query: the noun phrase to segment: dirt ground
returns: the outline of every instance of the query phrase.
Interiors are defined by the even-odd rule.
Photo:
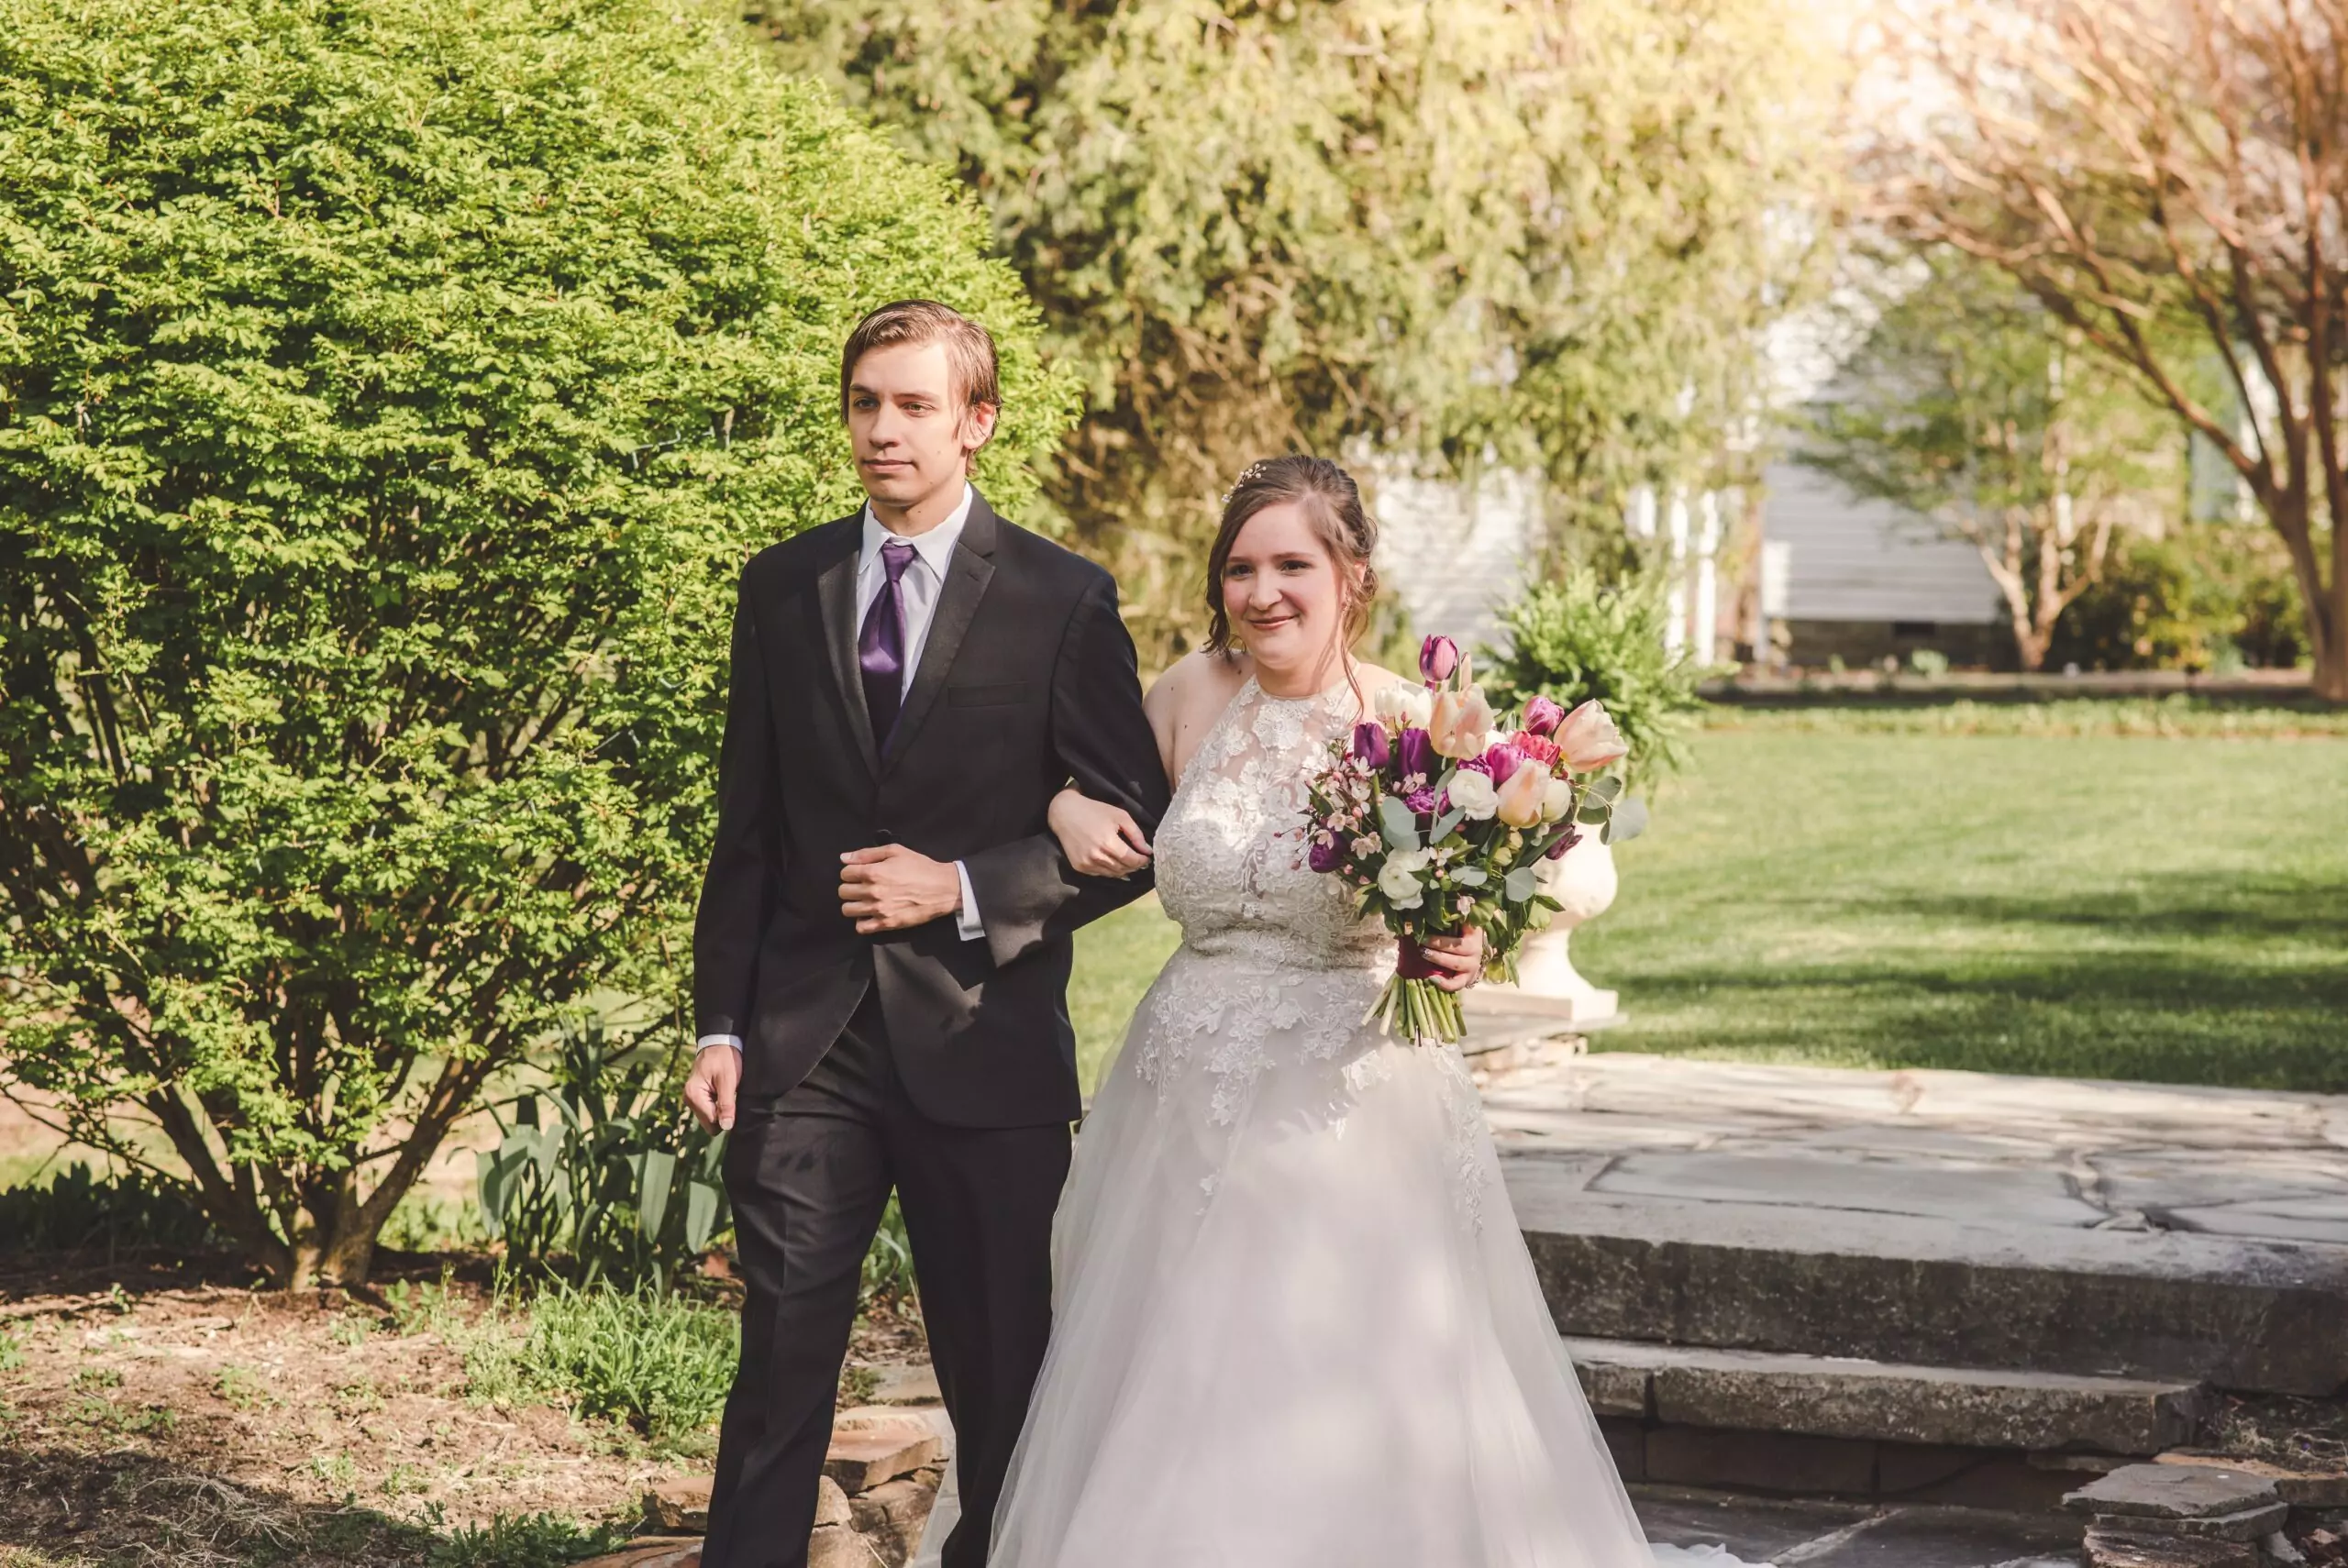
[[[634,1519],[651,1484],[695,1471],[706,1459],[655,1455],[633,1431],[541,1406],[497,1407],[468,1399],[461,1353],[430,1331],[403,1331],[386,1301],[328,1292],[296,1299],[251,1287],[231,1259],[136,1260],[66,1265],[0,1263],[0,1568],[82,1568],[101,1563],[206,1568],[266,1563],[309,1568],[423,1564],[449,1531],[541,1511],[585,1521]],[[921,1357],[918,1328],[886,1320],[861,1327],[851,1363],[892,1364]],[[475,1258],[451,1285],[471,1310],[485,1297],[485,1265]],[[437,1282],[446,1259],[404,1258],[381,1274]]]

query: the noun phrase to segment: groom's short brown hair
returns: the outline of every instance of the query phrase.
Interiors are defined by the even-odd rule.
[[[944,343],[947,354],[950,390],[969,406],[1002,405],[995,343],[985,328],[949,306],[934,301],[914,299],[886,304],[865,315],[848,336],[843,350],[840,381],[840,408],[845,420],[853,372],[861,357],[871,349],[902,344]]]

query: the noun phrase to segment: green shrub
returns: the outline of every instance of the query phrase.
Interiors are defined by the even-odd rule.
[[[161,1128],[211,1220],[280,1285],[365,1281],[378,1231],[490,1079],[600,995],[670,996],[709,838],[734,580],[754,549],[847,507],[858,492],[836,413],[838,346],[861,311],[909,293],[947,299],[991,326],[1003,347],[1006,409],[980,479],[1014,513],[1066,424],[1073,390],[1041,367],[1034,313],[968,198],[856,123],[819,88],[782,77],[727,13],[652,0],[0,0],[0,1072],[59,1097],[82,1141],[136,1163],[123,1111]]]
[[[1568,708],[1593,698],[1602,701],[1630,746],[1624,772],[1634,784],[1677,767],[1682,759],[1679,743],[1703,705],[1695,690],[1704,668],[1694,657],[1667,655],[1663,636],[1668,617],[1662,581],[1644,574],[1611,582],[1592,567],[1574,566],[1554,580],[1535,583],[1501,615],[1506,646],[1484,651],[1483,684],[1498,703],[1516,703],[1541,692]]]
[[[2156,540],[2132,536],[2116,541],[2103,577],[2066,607],[2054,628],[2048,664],[2103,670],[2165,668],[2201,672],[2244,667],[2292,668],[2308,657],[2303,605],[2279,547],[2267,530],[2203,524]]]

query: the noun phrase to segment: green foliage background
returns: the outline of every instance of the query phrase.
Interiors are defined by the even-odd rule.
[[[1370,447],[1455,473],[1490,459],[1543,474],[1557,517],[1618,515],[1622,491],[1640,480],[1701,478],[1755,405],[1760,327],[1806,287],[1807,204],[1823,185],[1811,134],[1833,93],[1785,0],[846,0],[818,6],[772,0],[760,18],[787,65],[816,74],[977,193],[1043,315],[1049,340],[1085,377],[1085,416],[1049,484],[1081,544],[1117,571],[1146,664],[1166,662],[1194,642],[1203,624],[1199,569],[1220,496],[1246,461],[1294,447],[1346,455]]]
[[[1654,571],[1612,581],[1596,567],[1573,564],[1552,580],[1534,582],[1501,615],[1505,647],[1482,650],[1482,683],[1499,705],[1513,708],[1542,693],[1569,710],[1589,700],[1601,701],[1629,746],[1623,771],[1628,784],[1648,785],[1683,762],[1682,744],[1704,705],[1696,686],[1711,671],[1690,652],[1667,653],[1664,634],[1669,616],[1663,578]]]
[[[781,80],[731,22],[637,0],[199,0],[161,9],[121,0],[0,0],[0,886],[5,1077],[60,1096],[75,1136],[138,1160],[167,1141],[210,1215],[282,1283],[364,1278],[374,1232],[484,1080],[603,988],[667,995],[707,834],[732,580],[755,548],[848,506],[853,481],[834,414],[837,345],[863,309],[905,293],[944,297],[988,322],[1003,340],[1009,407],[980,480],[1015,512],[1063,429],[1072,393],[1039,362],[1036,323],[1011,269],[984,259],[988,225],[945,181],[858,127],[820,90]]]

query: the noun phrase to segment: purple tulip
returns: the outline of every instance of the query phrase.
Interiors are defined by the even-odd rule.
[[[1373,770],[1385,768],[1390,758],[1390,749],[1389,737],[1383,725],[1373,721],[1357,723],[1354,730],[1352,746],[1353,755]]]
[[[1562,837],[1546,852],[1545,858],[1551,860],[1559,860],[1580,841],[1581,837],[1578,828],[1569,828]]]
[[[1420,657],[1420,668],[1423,679],[1431,684],[1446,680],[1456,669],[1460,661],[1459,649],[1452,638],[1440,635],[1431,635],[1423,640]]]
[[[1322,833],[1314,835],[1308,853],[1308,863],[1312,870],[1317,873],[1328,873],[1335,870],[1343,864],[1346,855],[1344,846],[1333,834]]]
[[[1528,703],[1524,712],[1523,728],[1534,734],[1545,736],[1553,734],[1567,714],[1562,706],[1545,695],[1536,695]]]
[[[1440,760],[1435,752],[1429,733],[1421,727],[1403,730],[1396,744],[1395,763],[1400,775],[1406,778],[1415,776],[1429,782],[1440,773]]]
[[[1421,815],[1438,815],[1448,808],[1448,794],[1441,794],[1430,784],[1413,791],[1404,797],[1404,802],[1412,812]]]

